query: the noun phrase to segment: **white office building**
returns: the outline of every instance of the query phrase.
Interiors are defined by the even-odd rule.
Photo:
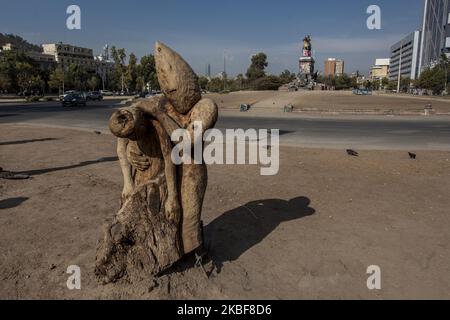
[[[403,39],[398,42],[391,47],[391,54],[389,70],[389,80],[398,80],[399,76],[399,71],[401,77],[405,78],[409,78],[413,80],[419,77],[419,65],[420,43],[421,34],[420,31],[415,31],[407,36]]]
[[[419,70],[421,71],[428,67],[432,67],[439,62],[442,53],[450,54],[450,0],[425,0],[423,20],[421,46],[419,62]]]

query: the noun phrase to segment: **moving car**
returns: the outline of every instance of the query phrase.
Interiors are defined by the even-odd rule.
[[[82,95],[78,93],[70,93],[72,94],[68,94],[63,98],[62,103],[62,104],[64,107],[81,106],[86,106],[86,98]]]
[[[92,91],[94,92],[89,92],[87,96],[87,100],[90,101],[99,101],[103,100],[103,96],[100,92],[96,91]]]
[[[71,91],[66,91],[61,95],[59,97],[61,102],[62,100],[63,102],[63,100],[67,95],[72,94],[77,92],[73,90],[69,90]]]

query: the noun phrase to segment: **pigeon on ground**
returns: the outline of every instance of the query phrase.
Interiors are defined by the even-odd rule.
[[[346,151],[349,156],[351,156],[358,157],[359,155],[359,153],[353,150],[349,149],[347,150]]]
[[[413,153],[410,152],[408,153],[410,158],[411,159],[415,160],[417,157],[417,155]]]

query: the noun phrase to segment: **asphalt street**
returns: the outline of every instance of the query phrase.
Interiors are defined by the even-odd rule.
[[[280,143],[284,145],[319,148],[337,148],[374,149],[387,150],[391,149],[404,150],[450,150],[450,117],[379,117],[375,118],[366,116],[350,117],[307,117],[298,115],[269,117],[254,117],[249,114],[239,116],[225,111],[220,114],[217,128],[222,129],[279,129],[281,134]],[[0,103],[0,124],[9,123],[29,123],[47,126],[70,127],[108,131],[108,120],[112,113],[120,107],[119,100],[109,100],[100,102],[91,102],[85,107],[63,107],[57,102],[48,102],[28,104],[18,103]]]

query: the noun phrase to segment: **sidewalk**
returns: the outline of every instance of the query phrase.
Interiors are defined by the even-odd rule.
[[[26,99],[19,98],[11,99],[1,99],[0,97],[0,104],[5,103],[25,103],[26,101]]]

